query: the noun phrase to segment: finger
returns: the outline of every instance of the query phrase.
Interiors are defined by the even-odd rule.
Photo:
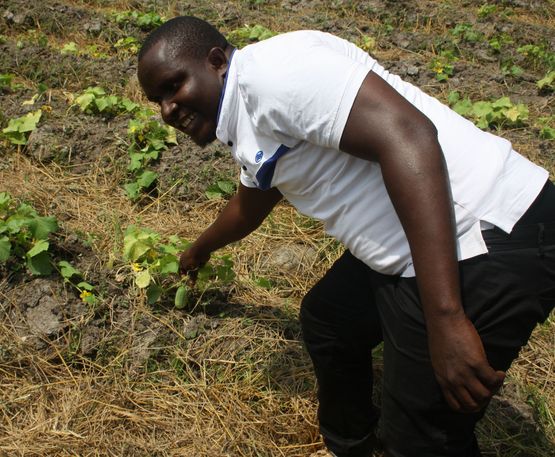
[[[468,393],[472,399],[475,405],[467,404],[467,406],[473,410],[480,409],[487,405],[494,393],[489,387],[484,385],[477,377],[473,379],[469,380],[465,386]]]
[[[475,412],[481,410],[481,405],[476,401],[468,390],[463,386],[459,386],[453,393],[457,400],[460,406],[460,412]]]
[[[488,365],[484,365],[477,371],[477,375],[479,380],[493,393],[497,392],[503,384],[505,377],[505,372],[499,370],[495,371],[492,367]]]
[[[446,401],[451,409],[457,412],[461,412],[461,406],[459,402],[455,396],[446,388],[441,387]]]

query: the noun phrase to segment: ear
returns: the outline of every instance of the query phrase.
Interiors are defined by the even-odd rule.
[[[227,70],[228,64],[228,60],[227,56],[222,48],[218,47],[213,47],[209,52],[207,58],[208,63],[210,67],[222,74],[224,74]]]

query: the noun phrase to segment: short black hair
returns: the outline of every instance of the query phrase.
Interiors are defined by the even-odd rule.
[[[175,58],[184,55],[197,59],[206,57],[212,47],[219,47],[225,50],[228,44],[227,40],[217,29],[207,22],[201,19],[191,16],[178,16],[166,22],[149,34],[143,43],[138,56],[139,62],[151,48],[160,42],[165,41],[169,46],[169,57]]]

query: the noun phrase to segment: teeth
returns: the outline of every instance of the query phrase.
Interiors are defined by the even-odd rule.
[[[187,116],[186,116],[184,120],[182,121],[181,126],[182,129],[186,129],[192,121],[196,118],[196,114],[194,113],[192,113]]]

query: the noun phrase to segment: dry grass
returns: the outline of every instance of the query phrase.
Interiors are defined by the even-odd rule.
[[[222,208],[223,201],[186,202],[174,196],[171,188],[139,204],[131,204],[120,187],[126,172],[116,131],[113,144],[80,166],[41,163],[9,148],[1,150],[0,189],[33,204],[40,213],[55,215],[62,225],[56,243],[62,244],[71,237],[91,236],[86,268],[104,287],[100,302],[73,315],[69,312],[78,300],[73,291],[54,279],[49,282],[55,296],[67,309],[61,330],[49,336],[31,335],[25,324],[26,310],[19,297],[36,284],[25,279],[15,285],[0,277],[0,456],[66,456],[305,457],[323,447],[316,423],[315,383],[310,362],[301,344],[297,315],[300,298],[342,252],[337,243],[322,234],[321,226],[297,214],[289,205],[281,203],[258,231],[242,242],[225,248],[235,259],[236,282],[210,303],[200,302],[189,312],[145,305],[145,298],[129,282],[128,266],[121,259],[122,233],[129,224],[139,224],[165,235],[177,234],[193,240]],[[508,383],[524,408],[505,412],[494,408],[479,427],[485,456],[548,457],[555,444],[555,319],[538,327],[509,372]],[[306,2],[304,10],[286,9],[278,2],[183,2],[159,2],[163,15],[205,11],[208,18],[230,30],[245,24],[262,24],[276,31],[312,27],[334,31],[353,40],[368,32],[377,38],[376,56],[391,63],[414,59],[424,70],[434,51],[433,47],[419,53],[391,43],[379,17],[366,12],[367,2]],[[419,2],[420,12],[413,18],[409,7],[397,16],[395,26],[433,38],[447,32],[445,17],[451,10],[439,2]],[[539,151],[539,140],[528,131],[505,131],[522,153],[555,172],[555,156]],[[62,1],[56,3],[97,13],[136,8],[135,1]],[[84,46],[96,41],[75,26],[64,35],[45,30],[50,40],[58,45],[73,40]],[[530,13],[515,16],[515,24],[553,26],[553,14]],[[274,263],[276,251],[285,249],[299,255],[291,267]],[[144,102],[135,79],[131,78],[120,95]],[[476,98],[489,98],[491,89],[471,81],[463,84]],[[452,2],[465,18],[474,14],[479,2]],[[546,98],[546,106],[535,105],[530,113],[535,117],[552,113],[552,97]],[[450,87],[431,80],[427,89],[445,99]],[[272,285],[268,290],[257,285],[258,278],[268,279]],[[481,65],[468,58],[464,67],[478,69]],[[536,416],[532,423],[524,421],[527,410]],[[498,83],[494,90],[517,90]],[[28,75],[18,75],[18,79],[32,85]],[[53,89],[55,98],[63,98],[63,92]],[[84,354],[85,339],[91,349]]]

